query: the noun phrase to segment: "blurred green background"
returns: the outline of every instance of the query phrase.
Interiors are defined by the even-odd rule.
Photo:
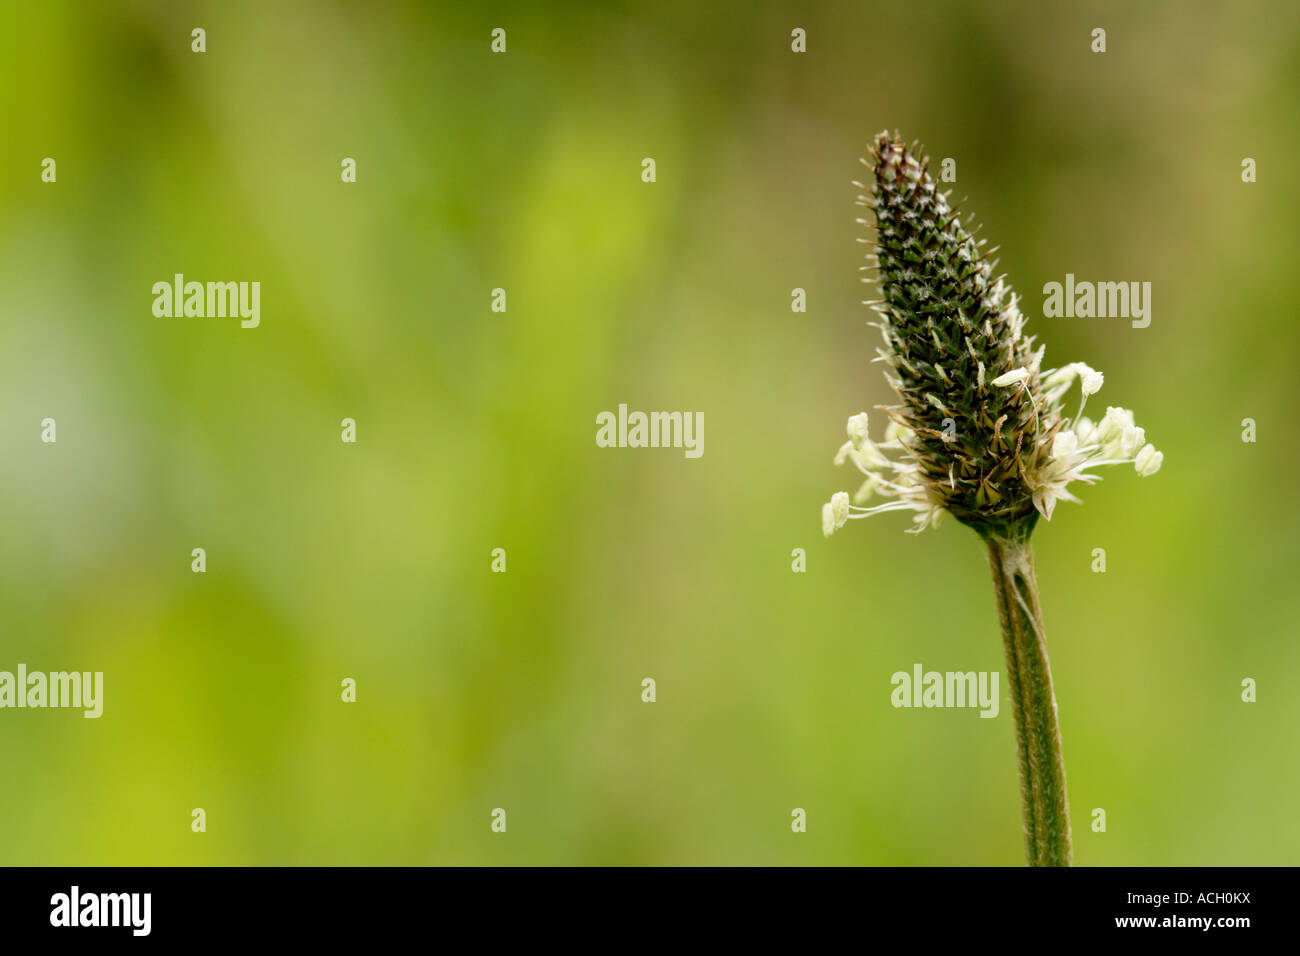
[[[957,161],[956,193],[984,224],[1052,366],[1082,359],[1107,373],[1098,403],[1129,406],[1166,459],[1154,479],[1117,468],[1035,535],[1080,865],[1300,863],[1297,612],[1295,212],[1300,25],[1295,4],[763,4],[447,5],[229,2],[6,3],[0,19],[0,668],[103,670],[106,713],[0,710],[0,864],[1023,864],[1011,706],[989,721],[970,710],[893,710],[888,679],[896,669],[1004,670],[986,559],[976,536],[954,523],[913,537],[903,516],[885,514],[823,541],[819,506],[852,478],[831,465],[848,414],[888,401],[859,281],[858,156],[886,125]],[[180,271],[194,279],[261,281],[261,328],[224,320],[154,318],[150,286]],[[1153,322],[1042,318],[1042,287],[1069,271],[1081,279],[1153,282]],[[705,454],[595,447],[595,414],[618,407],[703,411]],[[491,28],[507,29],[507,54],[489,52]],[[340,183],[341,158],[357,159],[358,183]],[[39,441],[43,417],[58,420],[57,445]],[[341,418],[356,418],[358,444],[340,442]],[[508,550],[508,573],[489,573],[494,547]],[[339,701],[343,677],[357,679],[358,703]],[[207,574],[190,573],[193,547],[207,549]],[[1242,678],[1259,681],[1257,703],[1240,702]],[[791,313],[792,288],[807,289],[808,313]],[[790,832],[793,807],[808,811],[808,833]],[[56,185],[39,181],[45,156],[58,160]],[[494,807],[508,811],[506,835],[489,831]],[[1092,28],[1107,29],[1107,53],[1090,52]],[[641,703],[642,678],[657,679],[658,702]],[[207,810],[207,833],[191,833],[191,808]],[[1258,183],[1240,181],[1245,156],[1258,160]],[[207,53],[190,52],[194,26],[207,29]],[[1258,443],[1240,441],[1244,417],[1258,421]],[[1093,807],[1107,810],[1107,833],[1089,830]],[[657,160],[657,183],[641,182],[642,157]],[[1095,547],[1107,549],[1108,573],[1090,572]],[[790,51],[793,28],[807,30],[807,54]],[[507,289],[508,312],[489,311],[495,287]],[[795,547],[807,549],[807,574],[791,573]]]

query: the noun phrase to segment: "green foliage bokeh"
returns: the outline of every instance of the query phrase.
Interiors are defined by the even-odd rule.
[[[969,710],[893,710],[888,677],[898,669],[1003,670],[993,599],[979,540],[955,523],[912,537],[902,516],[879,516],[823,541],[819,506],[852,478],[830,464],[848,415],[890,400],[874,356],[852,184],[870,136],[887,125],[958,161],[955,193],[982,221],[1052,366],[1079,359],[1107,373],[1097,403],[1131,407],[1166,461],[1153,479],[1118,469],[1035,533],[1080,865],[1293,864],[1300,858],[1297,610],[1294,243],[1300,31],[1294,4],[824,4],[446,5],[445,3],[5,3],[0,19],[0,668],[103,670],[106,713],[0,710],[0,864],[1022,864],[1011,709],[988,721]],[[175,274],[262,283],[262,326],[152,316],[150,286]],[[1070,272],[1082,279],[1153,282],[1153,324],[1041,317],[1042,286]],[[705,454],[595,447],[595,414],[619,406],[704,412]],[[490,833],[491,808],[508,810],[508,834]],[[357,158],[358,183],[340,183],[341,158]],[[58,419],[58,444],[38,441],[44,417]],[[358,421],[357,445],[338,441],[343,417]],[[207,549],[208,573],[190,573],[191,548]],[[340,703],[339,681],[357,679],[358,703]],[[57,158],[58,183],[39,182],[43,157]],[[508,573],[488,572],[494,547],[508,550]],[[790,833],[792,808],[808,810],[808,833]],[[190,52],[192,27],[206,28],[208,53]],[[1107,833],[1089,831],[1091,808],[1106,808]],[[1239,700],[1244,677],[1260,682],[1256,704]],[[496,26],[508,30],[507,54],[488,50]],[[808,53],[790,52],[792,28],[807,30]],[[190,832],[192,807],[207,810],[208,832]],[[807,289],[808,312],[790,312],[792,288]],[[657,679],[657,703],[640,702],[642,678]],[[808,573],[790,572],[794,547],[807,549]],[[1245,156],[1258,161],[1258,183],[1240,182]],[[641,182],[641,158],[656,158],[657,183]],[[495,287],[508,290],[508,312],[489,311]],[[1258,421],[1258,442],[1240,441],[1245,417]],[[1088,49],[1100,25],[1108,52]]]

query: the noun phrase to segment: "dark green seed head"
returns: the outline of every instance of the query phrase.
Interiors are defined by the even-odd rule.
[[[875,210],[875,255],[882,300],[876,306],[886,344],[887,377],[903,401],[889,413],[913,432],[908,447],[920,468],[920,479],[930,497],[960,521],[983,532],[1031,527],[1036,514],[1028,476],[1036,474],[1059,422],[1053,408],[1036,407],[1031,396],[1040,394],[1039,371],[1042,354],[1022,332],[1023,319],[1010,288],[993,271],[996,264],[958,217],[927,171],[927,163],[895,137],[883,132],[875,140],[870,163],[874,173],[871,195],[860,200]],[[1028,372],[1022,385],[994,385],[992,381],[1019,368]]]

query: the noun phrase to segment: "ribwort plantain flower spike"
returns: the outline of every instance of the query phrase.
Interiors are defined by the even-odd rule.
[[[1029,539],[1040,516],[1050,521],[1058,501],[1078,501],[1069,486],[1099,481],[1093,468],[1130,463],[1140,477],[1156,474],[1164,460],[1125,408],[1109,407],[1097,423],[1082,414],[1088,399],[1102,388],[1104,375],[1081,362],[1043,370],[1044,349],[1024,332],[1024,317],[992,254],[939,192],[917,147],[906,148],[898,136],[881,132],[865,161],[875,177],[857,201],[874,211],[875,240],[867,269],[875,269],[882,297],[872,303],[884,341],[876,354],[900,402],[881,408],[887,420],[881,441],[873,441],[867,412],[852,415],[834,463],[854,465],[865,478],[854,495],[838,491],[822,509],[822,530],[828,537],[851,520],[891,511],[912,512],[915,532],[936,525],[947,514],[978,532],[987,546],[1003,638],[1019,760],[1026,855],[1031,866],[1064,866],[1072,863],[1069,811],[1056,705]],[[1075,384],[1080,396],[1072,412]]]
[[[879,444],[869,439],[866,412],[849,419],[848,438],[835,458],[837,464],[852,462],[866,477],[846,518],[857,518],[893,510],[914,512],[915,532],[934,525],[945,513],[980,532],[1028,534],[1039,515],[1050,521],[1058,500],[1079,501],[1066,486],[1100,480],[1090,469],[1105,465],[1133,463],[1139,476],[1155,474],[1164,456],[1147,447],[1130,411],[1112,407],[1098,426],[1082,415],[1086,400],[1102,388],[1103,374],[1078,361],[1043,372],[1044,349],[1024,332],[1024,317],[984,243],[960,219],[918,158],[896,136],[880,133],[871,152],[872,188],[858,203],[874,210],[876,239],[871,257],[883,298],[872,303],[884,341],[877,355],[901,403],[883,409],[894,427]],[[1078,408],[1071,416],[1066,401],[1077,381],[1080,395]],[[846,523],[839,518],[822,526],[828,536]],[[889,500],[871,507],[859,506],[873,494]]]

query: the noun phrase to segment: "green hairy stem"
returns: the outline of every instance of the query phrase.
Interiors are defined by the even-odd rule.
[[[1004,642],[1009,691],[1011,698],[1019,760],[1027,862],[1032,866],[1069,866],[1072,862],[1070,821],[1061,740],[1031,548],[1027,535],[989,535],[986,540]]]

